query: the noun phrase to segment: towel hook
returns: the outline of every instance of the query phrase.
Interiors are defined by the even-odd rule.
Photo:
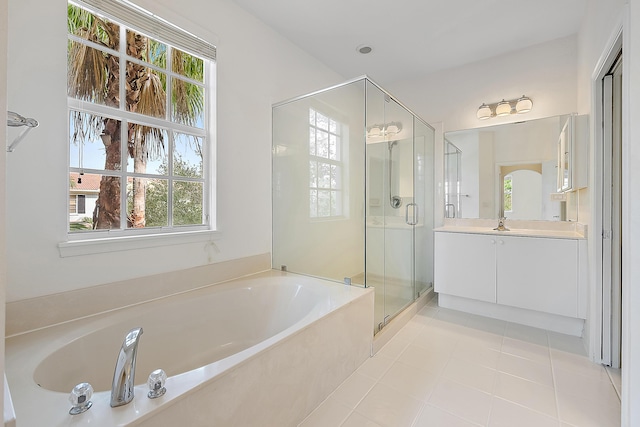
[[[25,128],[14,140],[7,148],[7,152],[13,152],[17,146],[31,129],[39,126],[38,121],[32,118],[26,118],[19,114],[11,111],[7,111],[7,126],[14,127],[20,127],[25,126]]]

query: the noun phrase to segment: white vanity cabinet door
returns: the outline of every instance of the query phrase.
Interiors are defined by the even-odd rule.
[[[578,240],[544,238],[514,237],[496,237],[497,281],[497,303],[512,306],[572,317],[578,317]]]
[[[496,299],[496,273],[495,244],[496,240],[493,236],[478,234],[435,232],[435,259],[434,288],[435,292],[495,303]]]

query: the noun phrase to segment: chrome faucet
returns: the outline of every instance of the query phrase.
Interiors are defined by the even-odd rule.
[[[498,226],[493,230],[502,231],[509,231],[509,229],[505,227],[504,222],[507,218],[505,217],[500,217],[499,219]]]
[[[134,385],[137,349],[140,335],[143,333],[143,329],[139,327],[131,330],[126,335],[119,353],[115,368],[112,385],[110,406],[113,407],[121,406],[130,402],[134,396]]]

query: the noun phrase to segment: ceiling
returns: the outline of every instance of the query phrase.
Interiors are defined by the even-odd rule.
[[[232,0],[300,47],[346,78],[352,78],[366,74],[381,84],[416,78],[437,71],[455,67],[506,53],[526,47],[577,33],[586,8],[587,0],[314,0]],[[357,46],[370,45],[373,51],[365,56],[357,52]]]

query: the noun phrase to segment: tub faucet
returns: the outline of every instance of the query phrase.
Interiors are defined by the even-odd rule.
[[[498,226],[493,230],[502,231],[509,231],[509,229],[505,227],[504,222],[507,218],[505,217],[500,217],[499,219]]]
[[[112,385],[110,405],[113,407],[121,406],[130,402],[134,396],[134,385],[136,361],[137,349],[140,335],[143,333],[143,329],[140,327],[130,330],[126,335],[119,353],[115,368]]]

